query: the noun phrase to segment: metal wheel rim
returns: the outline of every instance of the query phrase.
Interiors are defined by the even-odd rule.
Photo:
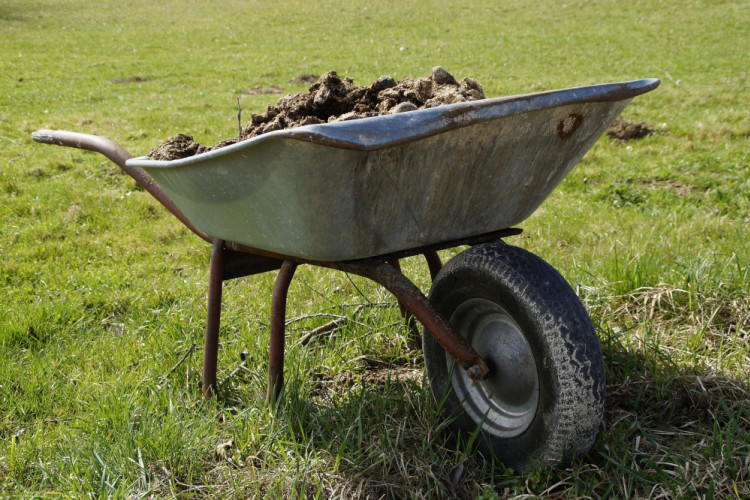
[[[468,376],[465,370],[454,364],[452,357],[446,353],[448,369],[452,371],[451,381],[453,389],[464,409],[475,422],[481,422],[484,431],[496,437],[514,437],[524,432],[534,419],[539,403],[539,379],[536,362],[527,339],[518,325],[504,308],[495,302],[480,298],[474,298],[462,302],[451,316],[450,323],[472,346],[491,367],[490,377],[476,385]]]

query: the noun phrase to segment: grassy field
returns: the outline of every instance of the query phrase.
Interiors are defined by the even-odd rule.
[[[465,498],[748,498],[750,494],[750,157],[750,91],[747,57],[750,52],[750,2],[721,0],[617,2],[610,0],[476,2],[332,2],[81,0],[0,0],[0,420],[0,497],[176,497]],[[236,97],[247,112],[260,112],[280,95],[247,95],[251,87],[276,85],[291,93],[307,89],[292,79],[333,69],[363,85],[386,73],[396,78],[426,76],[434,65],[480,80],[488,97],[645,77],[661,77],[661,88],[632,102],[623,118],[653,125],[656,135],[624,144],[603,137],[510,243],[527,248],[555,265],[577,291],[595,323],[606,359],[608,395],[604,426],[589,456],[563,470],[540,469],[523,478],[457,444],[445,430],[424,379],[422,354],[410,341],[394,300],[382,289],[354,276],[302,266],[292,285],[288,308],[287,389],[275,413],[264,406],[270,296],[274,272],[226,283],[217,403],[206,404],[199,393],[209,248],[102,156],[32,143],[31,132],[42,128],[67,129],[110,137],[134,154],[144,154],[175,132],[188,132],[206,144],[236,133]],[[426,266],[419,260],[407,260],[404,270],[425,290],[430,287]],[[306,333],[336,318],[344,318],[335,333],[300,343]]]

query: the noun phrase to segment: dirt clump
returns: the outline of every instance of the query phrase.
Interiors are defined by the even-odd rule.
[[[653,127],[645,123],[636,123],[630,122],[618,117],[610,126],[607,130],[606,135],[610,138],[624,142],[640,139],[654,134],[655,130]]]
[[[171,160],[185,158],[204,152],[206,147],[194,141],[191,135],[181,133],[172,137],[151,151],[149,155],[149,159],[160,160]]]
[[[115,79],[110,82],[117,84],[130,83],[134,83],[147,82],[152,80],[152,78],[137,76],[130,76],[132,77],[121,78]]]
[[[282,96],[275,105],[269,105],[265,113],[252,115],[251,119],[242,132],[241,141],[269,132],[306,125],[328,123],[410,111],[459,102],[471,101],[485,98],[482,87],[475,79],[467,78],[458,81],[442,67],[433,67],[430,77],[414,79],[406,78],[399,82],[388,76],[382,76],[369,86],[356,86],[351,78],[340,78],[334,70],[324,74],[310,87],[307,93]],[[184,133],[169,139],[149,154],[149,159],[168,160],[183,158],[236,143],[238,138],[225,139],[207,148],[192,141],[192,137]]]

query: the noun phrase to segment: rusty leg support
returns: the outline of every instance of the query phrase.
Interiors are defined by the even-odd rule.
[[[407,324],[409,324],[413,322],[412,318],[409,312],[405,306],[399,301],[398,303],[400,312],[402,317],[406,320]],[[395,269],[400,272],[402,271],[400,264],[400,262],[397,258],[396,260],[391,260],[386,262],[390,265]]]
[[[282,389],[284,381],[283,369],[284,365],[285,320],[287,296],[288,290],[297,266],[295,262],[286,260],[282,263],[273,288],[271,312],[268,385],[266,399],[266,404],[271,405],[277,401]]]
[[[489,368],[481,357],[462,336],[455,331],[447,320],[437,312],[424,294],[407,278],[390,264],[384,262],[370,261],[331,263],[333,268],[352,273],[368,278],[383,286],[393,294],[399,302],[405,306],[425,327],[440,345],[466,370],[470,378],[478,381],[488,376]]]
[[[203,392],[206,399],[210,400],[215,392],[216,385],[217,362],[220,322],[223,274],[223,264],[224,240],[214,240],[211,253],[209,273],[207,316],[204,345],[203,378]]]
[[[410,339],[420,350],[422,346],[422,339],[420,329],[414,316],[400,300],[398,303],[400,313],[406,324],[410,333]],[[401,268],[399,260],[392,260],[386,262],[401,273]]]
[[[442,263],[440,257],[436,251],[428,251],[423,254],[427,262],[430,272],[432,280],[434,281],[437,275],[442,268]]]

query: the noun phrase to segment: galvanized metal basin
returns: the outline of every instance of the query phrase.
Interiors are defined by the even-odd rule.
[[[517,225],[532,214],[632,99],[657,87],[659,80],[648,79],[461,103],[404,113],[272,132],[228,147],[181,160],[155,162],[144,157],[129,159],[126,165],[145,169],[196,227],[210,236],[265,251],[310,261],[344,261],[370,257],[491,232]]]

